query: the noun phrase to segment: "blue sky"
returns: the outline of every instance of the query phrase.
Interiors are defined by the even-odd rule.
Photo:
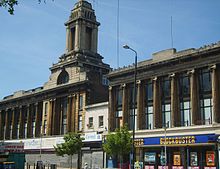
[[[123,44],[127,44],[133,48],[138,52],[138,61],[152,58],[152,53],[172,47],[171,42],[171,15],[173,23],[173,47],[179,50],[190,48],[198,48],[202,46],[220,41],[220,0],[119,0],[120,7],[119,22],[119,63],[117,57],[117,0],[90,0],[96,12],[97,19],[101,24],[99,28],[99,38],[98,51],[104,58],[104,62],[110,64],[112,68],[122,67],[133,63],[135,54],[122,48]],[[47,0],[46,4],[42,3],[38,4],[37,0],[20,0],[18,5],[15,9],[15,15],[9,15],[6,10],[0,8],[0,65],[1,69],[0,74],[0,98],[11,94],[15,91],[22,90],[27,90],[41,86],[49,79],[50,72],[49,67],[58,61],[58,57],[64,53],[66,33],[64,22],[67,21],[71,10],[77,0],[55,0],[54,2]]]

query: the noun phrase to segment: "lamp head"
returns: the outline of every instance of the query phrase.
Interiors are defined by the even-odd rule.
[[[123,45],[123,48],[128,49],[129,49],[131,48],[127,45]]]

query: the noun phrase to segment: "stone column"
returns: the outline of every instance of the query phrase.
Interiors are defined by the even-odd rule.
[[[77,132],[76,128],[77,130],[76,125],[76,97],[75,93],[72,97],[71,112],[71,128],[70,128],[72,132]]]
[[[52,113],[53,111],[52,115],[53,113],[52,118],[52,126],[51,124],[52,128],[52,135],[56,135],[57,134],[57,130],[61,129],[60,128],[59,125],[56,124],[60,124],[59,123],[56,110],[57,108],[57,99],[54,99],[53,102],[53,108],[51,109],[53,109]]]
[[[192,125],[202,124],[201,123],[201,117],[199,107],[199,93],[198,78],[197,74],[194,69],[191,71],[187,73],[190,75],[190,95],[191,111],[191,119]]]
[[[161,103],[161,95],[160,82],[158,78],[156,76],[153,80],[153,108],[154,128],[161,128],[162,126],[162,118]]]
[[[49,109],[47,117],[47,135],[52,135],[52,125],[53,111],[53,105],[54,101],[52,98],[49,102]]]
[[[3,118],[4,114],[2,113],[4,113],[2,109],[0,112],[0,140],[3,140],[4,138],[3,133],[4,135],[4,126],[3,123],[4,125]]]
[[[6,109],[5,123],[5,139],[9,139],[10,137],[10,110],[8,109]]]
[[[75,103],[76,107],[75,112],[75,131],[77,132],[79,129],[79,105],[80,95],[78,92],[76,95]]]
[[[127,86],[128,85],[125,84],[121,85],[121,86],[123,90],[122,99],[122,114],[123,112],[122,117],[122,124],[124,125],[129,123],[129,115],[130,117],[129,110],[128,95],[128,91]]]
[[[217,66],[215,65],[214,64],[211,68],[212,73],[211,77],[212,75],[212,94],[213,104],[212,119],[212,124],[218,123],[220,120],[219,121],[220,113],[220,103],[219,84],[218,77]]]
[[[179,106],[180,102],[179,104],[178,89],[178,83],[177,78],[175,74],[171,74],[169,77],[171,78],[171,126],[173,127],[180,126],[180,111]]]
[[[32,118],[33,114],[33,111],[32,113],[33,109],[33,107],[30,103],[28,106],[27,104],[27,138],[29,138],[33,137],[32,126],[32,120],[33,116]]]
[[[110,131],[114,131],[115,129],[115,107],[116,105],[115,100],[115,96],[114,91],[112,86],[109,86],[109,102],[108,107],[109,111],[108,130]]]
[[[19,132],[19,138],[24,138],[24,121],[25,119],[24,114],[22,110],[23,110],[21,105],[19,108],[19,127],[20,125]]]
[[[70,50],[70,44],[69,46],[70,42],[70,37],[71,33],[70,35],[70,29],[68,25],[66,28],[66,52],[69,52]]]
[[[144,117],[144,100],[143,96],[145,92],[144,93],[143,86],[143,85],[139,79],[137,82],[137,129],[140,130],[143,128],[143,123],[145,118]]]
[[[79,24],[80,23],[76,24],[75,29],[75,49],[78,50],[80,49],[81,43],[80,33],[81,29],[79,25]]]
[[[42,103],[36,103],[35,106],[35,110],[36,114],[35,119],[35,137],[40,137],[41,133],[42,119]]]
[[[12,111],[12,125],[11,123],[12,127],[12,139],[16,139],[17,137],[17,120],[16,115],[17,111],[16,113],[16,108],[13,108]]]
[[[71,132],[71,122],[72,116],[71,118],[72,113],[71,115],[72,111],[71,113],[72,108],[71,110],[72,104],[72,95],[70,95],[68,96],[67,105],[67,132]]]

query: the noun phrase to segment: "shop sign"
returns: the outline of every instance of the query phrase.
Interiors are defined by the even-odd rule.
[[[102,141],[102,135],[100,134],[95,133],[97,132],[93,132],[91,133],[85,133],[85,138],[84,136],[85,141],[84,139],[83,142],[94,141]]]
[[[188,167],[188,169],[199,169],[198,165],[197,167],[190,167],[192,166]]]
[[[217,135],[213,134],[202,134],[200,135],[195,135],[177,136],[167,136],[165,142],[165,137],[154,137],[144,138],[144,145],[177,145],[175,146],[182,145],[198,144],[205,143],[212,143],[216,141],[217,141]]]
[[[194,144],[195,142],[195,136],[184,136],[182,137],[166,137],[166,141],[165,142],[165,138],[160,138],[160,143],[161,145],[165,145],[166,143],[166,145],[179,144]]]
[[[139,146],[144,145],[144,139],[136,139],[135,138],[134,143],[135,146]]]
[[[0,152],[24,152],[24,144],[22,143],[4,143],[2,144],[1,144],[0,148]]]
[[[204,169],[216,169],[216,167],[204,167]]]

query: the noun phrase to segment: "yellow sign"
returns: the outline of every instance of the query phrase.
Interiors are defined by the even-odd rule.
[[[144,140],[142,139],[135,139],[134,144],[135,146],[139,146],[144,145]]]
[[[194,144],[195,142],[195,136],[184,136],[182,137],[166,137],[166,141],[165,142],[165,138],[160,138],[160,145],[165,145],[166,142],[166,145],[182,144]]]

